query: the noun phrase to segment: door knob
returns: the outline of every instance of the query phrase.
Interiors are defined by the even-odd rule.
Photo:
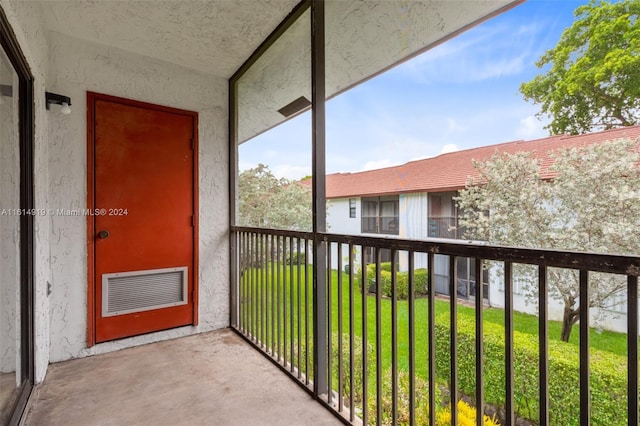
[[[105,239],[109,236],[109,232],[105,230],[103,230],[98,233],[98,237],[101,239]]]

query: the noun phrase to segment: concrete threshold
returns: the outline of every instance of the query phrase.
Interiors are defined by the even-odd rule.
[[[122,350],[105,354],[50,365],[45,381],[36,387],[25,421],[25,425],[63,425],[67,426],[112,425],[302,425],[338,425],[342,423],[263,356],[230,330],[226,329]]]

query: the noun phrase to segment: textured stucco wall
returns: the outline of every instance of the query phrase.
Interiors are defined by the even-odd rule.
[[[29,65],[34,78],[34,167],[36,171],[34,179],[35,208],[48,208],[49,171],[48,120],[44,99],[48,70],[48,46],[45,27],[41,10],[37,3],[14,0],[0,0],[0,5],[5,13]],[[50,218],[46,216],[36,216],[35,221],[35,299],[35,378],[38,382],[44,379],[49,361],[49,300],[47,296],[47,283],[52,278],[49,263]]]
[[[86,349],[87,273],[86,218],[51,216],[51,264],[52,272],[50,361],[54,362],[114,350],[120,348],[228,326],[229,259],[228,250],[228,208],[227,81],[115,48],[87,42],[57,33],[50,33],[50,90],[72,97],[72,114],[65,116],[53,110],[49,122],[50,144],[50,205],[54,208],[82,208],[86,206],[86,92],[90,91],[199,112],[199,186],[200,190],[199,303],[199,326],[185,327],[97,345]]]
[[[327,224],[329,233],[338,234],[359,235],[361,230],[361,199],[358,197],[354,197],[356,201],[356,217],[352,219],[349,215],[350,210],[349,202],[349,198],[337,199],[332,199],[327,201]],[[331,249],[332,269],[337,269],[339,258],[337,244],[332,244]],[[342,251],[342,270],[348,262],[348,245],[343,244]],[[356,263],[360,257],[360,247],[356,246],[354,251]]]
[[[228,322],[228,243],[227,88],[226,81],[188,70],[184,68],[104,46],[89,43],[46,31],[38,3],[0,0],[0,6],[6,14],[34,76],[35,138],[35,204],[38,209],[80,208],[86,205],[86,90],[93,91],[197,111],[199,115],[200,254],[200,280],[199,326],[182,328],[119,341],[86,349],[86,225],[83,217],[36,216],[35,271],[35,315],[36,381],[43,381],[48,363],[148,342],[226,326]],[[47,112],[43,102],[45,89],[72,97],[73,114],[62,116],[57,108]],[[47,295],[47,283],[52,283],[53,294]]]
[[[361,230],[361,207],[361,199],[354,197],[356,201],[356,218],[349,218],[349,198],[333,199],[327,201],[327,218],[328,232],[333,233],[340,234],[359,235]]]

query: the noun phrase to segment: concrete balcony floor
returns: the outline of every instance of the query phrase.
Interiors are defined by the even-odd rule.
[[[102,355],[68,361],[50,365],[45,381],[36,388],[28,409],[26,425],[285,425],[337,425],[342,423],[271,363],[230,330],[221,330],[122,350]]]

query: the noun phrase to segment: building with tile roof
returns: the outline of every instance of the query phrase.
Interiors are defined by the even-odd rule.
[[[580,135],[561,135],[527,141],[522,140],[463,150],[439,155],[435,157],[412,161],[402,165],[354,173],[338,173],[327,175],[326,180],[327,199],[419,192],[442,192],[463,189],[469,177],[478,176],[472,164],[473,160],[481,161],[488,159],[497,152],[507,153],[526,152],[533,152],[535,157],[540,161],[543,179],[552,177],[550,152],[565,148],[579,147],[611,140],[625,138],[636,139],[640,137],[640,126],[633,126]]]
[[[552,153],[561,149],[573,148],[625,138],[640,141],[640,126],[633,126],[580,135],[561,135],[527,141],[517,141],[458,151],[420,160],[412,161],[402,165],[354,173],[334,173],[326,176],[327,222],[331,233],[357,235],[394,237],[421,240],[429,238],[461,238],[461,234],[457,227],[458,215],[455,199],[458,191],[464,188],[470,177],[478,177],[472,162],[487,160],[497,153],[531,152],[541,164],[541,178],[553,178],[552,166],[553,162]],[[472,298],[475,275],[473,259],[458,258],[456,267],[458,275],[458,298]],[[434,267],[436,292],[448,295],[449,263],[445,256],[436,255]],[[485,299],[491,306],[503,306],[504,294],[499,285],[489,285],[489,273],[483,277]],[[603,327],[618,331],[626,330],[625,319],[618,313],[614,315],[604,315]],[[516,309],[527,312],[533,308],[526,305],[521,287],[516,278],[514,285]],[[416,268],[427,266],[425,258],[416,260]],[[382,261],[390,260],[390,252],[382,252]],[[561,319],[562,306],[556,306],[555,315]],[[373,261],[374,252],[364,253],[369,261]],[[406,268],[406,259],[399,259],[400,268]]]

